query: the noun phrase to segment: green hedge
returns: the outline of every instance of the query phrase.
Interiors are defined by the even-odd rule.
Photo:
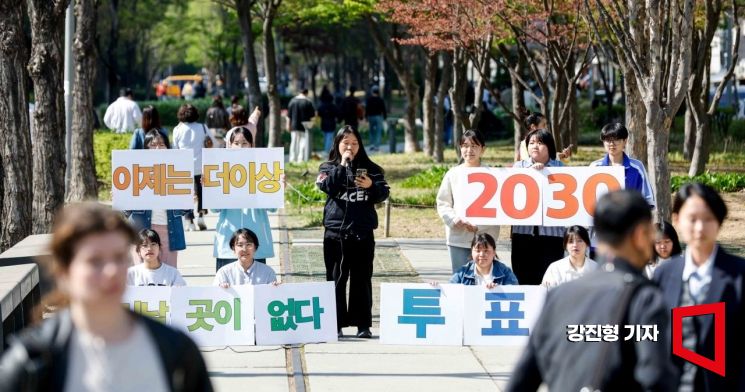
[[[700,182],[710,186],[720,192],[736,192],[745,189],[745,174],[741,173],[712,173],[708,172],[694,177],[684,176],[673,176],[671,180],[671,185],[673,192],[677,191],[683,184],[691,182]]]
[[[99,130],[94,133],[94,155],[96,174],[99,185],[99,199],[104,200],[110,199],[111,177],[111,150],[119,150],[128,149],[130,140],[133,134],[129,133],[119,134],[106,130]]]
[[[446,166],[433,166],[426,170],[418,173],[415,175],[404,180],[401,185],[404,188],[417,188],[438,189],[448,169]]]

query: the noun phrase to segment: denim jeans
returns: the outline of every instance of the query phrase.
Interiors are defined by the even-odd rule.
[[[453,273],[455,273],[471,259],[471,248],[463,248],[455,246],[449,246],[448,244],[448,249],[451,260],[451,265]]]
[[[383,129],[384,124],[384,120],[382,115],[374,115],[367,118],[369,126],[370,138],[370,147],[379,147],[381,140],[381,136]]]
[[[324,151],[327,155],[329,153],[333,145],[333,141],[335,136],[335,131],[331,130],[333,131],[325,131],[323,132],[324,136]]]

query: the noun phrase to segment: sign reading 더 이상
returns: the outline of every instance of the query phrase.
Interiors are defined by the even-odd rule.
[[[282,208],[284,204],[284,187],[282,183],[282,176],[284,172],[284,153],[282,148],[214,149],[202,149],[203,175],[202,179],[203,199],[203,208],[222,209],[255,208]]]

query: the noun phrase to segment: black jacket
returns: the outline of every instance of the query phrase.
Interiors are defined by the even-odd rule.
[[[338,238],[345,235],[355,235],[361,237],[372,236],[372,231],[378,227],[378,219],[374,204],[382,202],[389,197],[389,188],[382,173],[378,171],[373,172],[369,167],[367,175],[373,181],[373,185],[367,189],[355,187],[354,180],[356,169],[354,164],[348,167],[326,162],[321,165],[317,183],[320,189],[328,195],[325,206],[323,223],[326,230],[325,238]]]
[[[587,385],[605,391],[672,391],[677,389],[673,366],[669,359],[670,339],[666,328],[669,322],[669,310],[664,301],[662,292],[637,270],[621,259],[614,259],[611,272],[604,268],[576,280],[561,285],[549,291],[541,314],[534,327],[527,346],[511,377],[507,391],[536,391],[541,383],[545,382],[551,391],[578,391]],[[589,341],[572,342],[568,340],[568,325],[619,325],[616,342],[599,342]],[[623,325],[650,325],[655,324],[659,333],[657,341],[623,341],[630,332]],[[632,293],[627,303],[620,303],[624,293]]]
[[[694,387],[696,391],[745,391],[745,326],[745,260],[728,253],[719,247],[713,263],[711,282],[703,304],[725,302],[725,328],[726,344],[725,348],[726,378],[699,366],[696,372]],[[680,297],[683,283],[682,276],[685,263],[683,254],[664,263],[655,270],[654,279],[660,286],[669,309],[680,306]],[[715,356],[714,321],[712,316],[704,317],[699,316],[694,319],[699,322],[697,338],[696,352],[712,360]],[[674,355],[673,360],[678,372],[682,371],[683,359]]]
[[[382,115],[384,119],[387,118],[386,106],[384,100],[378,96],[372,95],[367,98],[366,102],[365,113],[367,117],[372,116],[378,115]]]
[[[338,114],[338,110],[336,106],[333,101],[329,102],[324,102],[322,101],[318,108],[318,114],[321,118],[321,130],[325,132],[332,132],[336,131],[336,126]]]
[[[290,119],[290,126],[292,131],[306,131],[306,130],[302,123],[306,121],[311,121],[315,114],[315,109],[313,104],[307,97],[299,95],[293,98],[288,105],[288,115]]]
[[[54,317],[46,320],[38,326],[26,330],[14,338],[10,346],[0,360],[0,382],[4,391],[63,391],[67,372],[69,344],[74,326],[69,311],[64,310]],[[151,319],[132,313],[137,323],[141,321],[152,336],[166,372],[166,379],[171,390],[175,392],[188,391],[209,391],[213,390],[203,359],[196,345],[184,334]]]

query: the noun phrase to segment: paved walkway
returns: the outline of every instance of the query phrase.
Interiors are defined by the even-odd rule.
[[[405,391],[410,392],[422,388],[432,391],[468,390],[473,391],[502,391],[521,350],[489,347],[451,347],[383,345],[379,343],[377,324],[372,329],[375,338],[368,340],[347,337],[334,344],[310,344],[295,348],[271,346],[245,346],[203,351],[216,391],[252,390],[269,391]],[[447,281],[451,275],[449,257],[446,248],[441,239],[378,239],[379,246],[398,246],[402,254],[419,274],[420,281]],[[216,215],[211,214],[205,219],[210,230],[203,232],[186,232],[187,249],[179,254],[179,268],[189,285],[211,285],[215,270],[212,248]],[[321,239],[305,239],[285,244],[281,240],[289,237],[279,229],[279,215],[271,215],[275,254],[279,256],[267,261],[285,280],[294,280],[288,273],[292,263],[287,257],[291,246],[320,246]],[[509,261],[509,255],[500,246],[499,255]],[[351,336],[356,332],[356,328],[347,328],[344,335]]]

